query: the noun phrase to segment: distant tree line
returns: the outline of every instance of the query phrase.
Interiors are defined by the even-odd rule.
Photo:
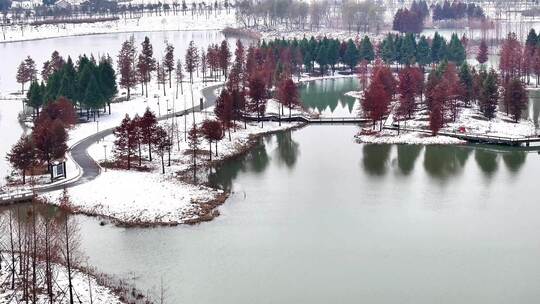
[[[422,67],[435,63],[439,63],[443,61],[452,61],[460,65],[465,61],[467,55],[466,50],[467,39],[463,37],[461,39],[454,33],[449,41],[436,32],[430,40],[423,35],[418,38],[414,35],[410,33],[406,34],[388,34],[381,42],[379,46],[381,59],[388,64],[396,63],[404,65],[417,63]]]
[[[398,9],[394,16],[392,29],[403,33],[419,33],[423,31],[424,27],[424,21],[430,16],[430,9],[425,0],[416,1],[416,0],[411,3],[410,8],[402,8]],[[484,19],[485,15],[483,9],[479,6],[473,3],[465,3],[458,1],[445,1],[442,3],[437,3],[431,6],[432,12],[432,17],[433,21],[450,20],[456,20],[465,18],[474,19]]]
[[[374,0],[359,1],[346,0],[341,2],[321,1],[306,2],[297,0],[265,0],[261,1],[245,0],[237,1],[236,8],[237,20],[246,27],[265,27],[281,25],[289,29],[293,29],[302,30],[308,28],[312,30],[323,28],[343,28],[350,31],[354,30],[358,32],[363,31],[377,31],[382,27],[385,9]]]
[[[31,8],[16,7],[12,7],[12,1],[8,0],[0,0],[0,12],[10,13],[10,19],[5,19],[3,23],[10,24],[20,22],[33,22],[47,20],[53,17],[58,21],[58,17],[67,20],[74,18],[80,19],[83,17],[115,17],[122,16],[128,18],[136,18],[146,15],[154,15],[159,16],[166,15],[185,15],[189,13],[193,16],[204,16],[208,18],[213,14],[221,14],[222,11],[230,12],[230,8],[234,6],[228,0],[209,2],[193,2],[188,5],[185,1],[175,1],[172,3],[164,3],[160,2],[156,3],[135,4],[131,3],[125,4],[121,4],[116,1],[102,0],[91,0],[82,2],[80,5],[62,6],[55,5],[57,0],[43,0],[41,4],[36,5]]]
[[[433,6],[433,19],[434,21],[454,19],[471,18],[476,18],[481,19],[485,18],[485,14],[482,8],[478,5],[474,3],[466,3],[459,1],[449,1],[447,0],[442,3],[438,3]]]
[[[424,0],[418,1],[420,2],[413,1],[410,8],[402,8],[398,9],[394,16],[393,23],[393,30],[395,30],[404,33],[421,33],[424,27],[424,23],[425,19],[429,16],[429,9],[426,2]]]

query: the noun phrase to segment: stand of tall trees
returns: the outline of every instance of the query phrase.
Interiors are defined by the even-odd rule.
[[[38,116],[42,106],[47,105],[61,98],[68,100],[74,105],[78,107],[81,113],[85,110],[88,119],[91,113],[94,119],[99,115],[101,109],[105,109],[108,105],[110,114],[110,103],[117,93],[116,75],[110,57],[101,57],[98,62],[92,55],[89,59],[86,55],[81,55],[75,65],[69,56],[66,62],[61,58],[57,52],[54,52],[50,61],[46,61],[41,75],[43,80],[40,84],[34,76],[29,89],[26,95],[26,104],[34,109],[35,116]]]
[[[6,158],[14,168],[20,171],[22,176],[22,183],[26,183],[26,176],[29,172],[31,175],[40,174],[44,169],[51,174],[51,181],[53,176],[51,170],[51,166],[54,161],[64,159],[67,148],[66,142],[68,138],[67,131],[76,121],[76,115],[75,110],[71,102],[64,98],[61,98],[55,102],[47,104],[36,121],[32,131],[29,135],[22,135],[8,153]]]

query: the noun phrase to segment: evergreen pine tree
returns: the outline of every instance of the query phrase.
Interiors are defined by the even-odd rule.
[[[388,34],[382,42],[381,45],[381,57],[386,64],[391,64],[394,60],[396,50],[395,47],[394,39],[392,34]]]
[[[82,100],[83,105],[90,109],[92,109],[94,113],[94,122],[95,120],[96,110],[100,109],[103,105],[105,100],[102,94],[96,77],[92,74],[89,79],[88,84],[85,91],[84,97]]]
[[[369,62],[371,62],[375,57],[374,49],[372,44],[368,36],[366,35],[361,41],[359,51],[360,60],[365,60]]]
[[[464,47],[461,41],[456,33],[454,33],[451,37],[450,43],[448,45],[446,54],[446,58],[450,61],[454,62],[458,65],[460,65],[465,61],[466,57],[466,52]]]
[[[351,71],[353,71],[357,64],[359,59],[359,53],[357,48],[353,40],[349,39],[347,43],[347,47],[344,56],[344,63],[349,67]]]
[[[496,72],[492,68],[487,75],[482,85],[480,96],[480,109],[484,116],[490,120],[495,117],[496,110],[499,98],[498,87],[498,80]]]
[[[407,65],[414,64],[416,61],[416,42],[413,34],[411,33],[407,33],[409,34],[406,34],[402,41],[400,49],[400,63]]]
[[[473,98],[474,94],[473,78],[469,67],[466,61],[460,67],[459,72],[459,76],[461,85],[463,89],[463,94],[462,98],[466,105],[468,106]]]
[[[431,56],[431,52],[429,44],[425,36],[423,35],[422,35],[419,40],[416,51],[416,60],[421,67],[423,68],[423,67],[432,63]]]
[[[446,56],[446,43],[445,39],[436,32],[433,37],[431,49],[431,56],[432,60],[434,63],[438,63],[443,60]]]

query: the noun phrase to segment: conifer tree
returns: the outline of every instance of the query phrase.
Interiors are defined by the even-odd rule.
[[[373,46],[368,36],[367,35],[361,40],[360,44],[359,53],[359,59],[362,60],[366,60],[370,62],[375,59],[375,54]]]
[[[22,174],[22,183],[25,184],[27,171],[37,164],[37,161],[34,144],[33,145],[32,137],[27,135],[23,135],[11,149],[8,153],[6,158],[14,168],[20,170]]]
[[[462,98],[466,106],[469,106],[471,101],[472,100],[474,96],[474,92],[473,77],[470,71],[470,69],[466,61],[465,60],[461,66],[460,65],[459,74],[460,82],[463,89],[463,94]]]
[[[347,47],[344,54],[344,63],[350,68],[351,72],[355,70],[354,69],[358,63],[359,57],[359,53],[357,48],[353,40],[349,39],[347,42]]]
[[[119,83],[120,87],[127,89],[127,99],[129,100],[131,96],[131,89],[135,86],[137,82],[137,78],[135,64],[135,51],[136,53],[133,37],[132,38],[123,42],[121,49],[118,56],[118,60],[117,64],[120,77]]]
[[[466,57],[466,52],[464,47],[461,41],[458,37],[456,33],[453,33],[450,41],[447,48],[446,57],[449,61],[456,63],[456,65],[460,65],[465,61]]]
[[[499,98],[498,85],[498,78],[496,73],[492,68],[483,82],[479,98],[480,104],[480,109],[484,116],[490,120],[495,117],[496,110]]]
[[[424,35],[422,35],[419,40],[417,47],[416,54],[416,60],[419,65],[424,69],[425,66],[430,64],[432,63],[429,43]]]
[[[437,33],[436,31],[433,37],[431,48],[431,56],[432,60],[434,63],[438,63],[445,59],[447,51],[446,50],[446,42],[444,38]]]
[[[172,88],[172,72],[175,68],[174,52],[174,48],[175,47],[168,43],[166,45],[165,51],[165,55],[163,61],[163,65],[165,69],[168,74],[169,82],[169,88]]]
[[[527,108],[528,102],[528,96],[527,91],[524,86],[521,80],[517,78],[514,78],[509,81],[505,88],[504,95],[504,101],[507,108],[507,112],[511,115],[516,123],[520,120],[524,110]]]

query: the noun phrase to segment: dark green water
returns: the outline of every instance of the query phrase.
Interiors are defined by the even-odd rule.
[[[358,91],[360,86],[359,81],[355,76],[351,78],[343,78],[332,80],[325,80],[303,83],[301,87],[301,98],[305,106],[314,111],[327,116],[331,115],[333,116],[340,117],[355,116],[357,113],[359,104],[355,98],[348,96],[344,96],[345,93],[352,91]]]

